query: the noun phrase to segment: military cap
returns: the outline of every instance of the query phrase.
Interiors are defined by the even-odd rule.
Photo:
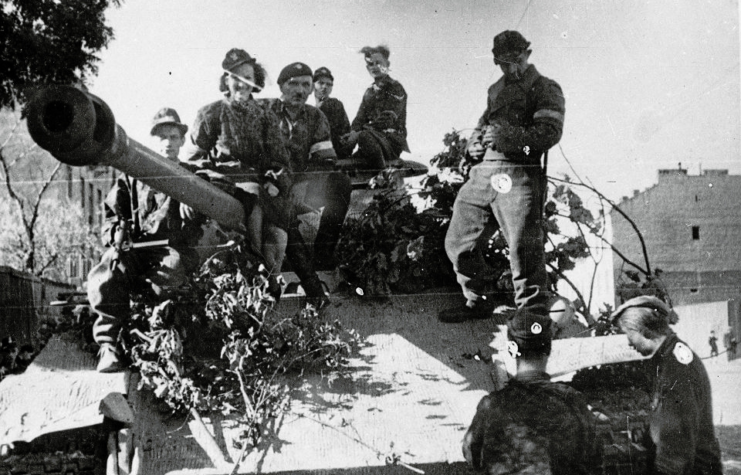
[[[250,56],[247,52],[241,49],[237,48],[233,48],[227,52],[223,61],[222,62],[222,69],[226,71],[233,71],[234,69],[242,64],[250,64],[254,65],[256,62],[256,60]]]
[[[328,68],[324,67],[320,67],[315,71],[313,76],[313,80],[316,81],[320,78],[323,77],[329,78],[330,80],[334,81],[334,78],[331,72]]]
[[[519,54],[528,49],[530,43],[519,32],[511,30],[507,30],[494,36],[492,52],[494,56],[494,60],[495,64],[499,64],[503,62],[513,62]]]
[[[543,313],[538,312],[539,308],[519,308],[507,322],[508,336],[510,343],[515,343],[517,352],[524,356],[535,354],[547,355],[551,352],[552,329],[553,322],[547,314],[547,309],[542,309]]]
[[[610,320],[613,324],[619,319],[623,312],[630,308],[645,308],[657,312],[669,321],[670,323],[676,315],[674,311],[669,308],[667,304],[655,296],[645,295],[633,298],[625,302],[616,309],[610,316]]]
[[[295,77],[304,76],[313,76],[312,71],[310,67],[304,63],[298,62],[294,62],[284,67],[279,76],[277,80],[278,85],[281,86],[290,79]]]
[[[178,114],[174,109],[165,107],[159,110],[155,115],[152,121],[152,125],[150,133],[151,135],[155,135],[155,129],[162,125],[176,125],[184,136],[189,127],[181,122]]]

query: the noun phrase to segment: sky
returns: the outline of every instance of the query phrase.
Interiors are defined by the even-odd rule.
[[[549,174],[577,175],[614,200],[655,184],[658,169],[684,167],[693,175],[704,169],[727,169],[741,175],[740,147],[739,22],[738,0],[632,0],[610,1],[567,0],[286,0],[125,0],[121,7],[111,9],[106,16],[116,37],[100,55],[99,74],[89,80],[90,91],[109,103],[119,123],[132,138],[149,145],[149,123],[159,107],[174,107],[189,126],[199,108],[220,98],[218,82],[225,53],[235,46],[246,50],[268,69],[269,86],[256,97],[278,97],[280,93],[275,81],[284,65],[300,60],[315,69],[326,65],[336,78],[333,95],[342,101],[351,121],[371,80],[357,51],[365,45],[387,44],[390,48],[391,76],[400,81],[408,93],[408,139],[412,153],[405,157],[425,163],[443,149],[442,136],[454,129],[470,132],[485,108],[487,88],[502,75],[491,58],[492,37],[505,29],[517,29],[532,43],[531,63],[562,86],[566,100],[566,118],[563,139],[550,153]]]

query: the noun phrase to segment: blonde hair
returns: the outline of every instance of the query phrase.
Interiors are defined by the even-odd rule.
[[[657,309],[645,307],[630,307],[623,311],[618,320],[624,326],[638,331],[647,338],[655,338],[666,334],[671,331],[669,324],[669,316],[664,312]]]

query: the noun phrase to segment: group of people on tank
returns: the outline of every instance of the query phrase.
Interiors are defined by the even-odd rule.
[[[199,109],[192,128],[182,123],[175,109],[162,108],[152,121],[151,136],[158,142],[157,151],[231,193],[244,206],[246,239],[273,277],[280,274],[284,259],[300,280],[308,302],[318,308],[325,306],[329,298],[316,270],[336,267],[333,256],[349,206],[352,184],[348,174],[340,170],[341,166],[377,171],[398,163],[400,153],[406,149],[406,92],[399,82],[389,77],[390,51],[385,45],[360,49],[374,83],[365,92],[356,119],[350,122],[342,102],[330,96],[335,78],[326,66],[313,71],[307,64],[297,61],[284,67],[277,78],[280,98],[255,98],[266,85],[267,71],[245,49],[231,48],[222,60],[218,86],[224,97]],[[104,242],[110,247],[88,277],[88,297],[98,316],[93,333],[101,348],[98,371],[107,372],[122,369],[116,345],[122,321],[127,317],[129,295],[143,285],[158,294],[162,289],[179,287],[200,262],[195,248],[203,218],[189,207],[131,177],[121,175],[105,200]],[[312,249],[299,230],[299,215],[312,212],[321,214]],[[142,242],[167,239],[169,246],[151,246],[133,251],[122,242]],[[276,279],[271,279],[271,291],[278,296],[281,290]],[[317,107],[306,103],[313,91]]]
[[[530,62],[530,43],[519,32],[507,30],[493,37],[492,59],[504,75],[487,89],[487,106],[467,144],[465,160],[472,162],[469,178],[457,195],[444,245],[463,292],[456,305],[439,310],[438,321],[450,324],[495,317],[496,298],[490,293],[491,276],[478,242],[493,219],[498,223],[507,241],[517,310],[506,320],[509,355],[518,363],[514,377],[502,388],[482,398],[462,444],[464,458],[476,468],[489,473],[589,474],[600,470],[594,419],[584,398],[570,387],[552,381],[546,371],[557,323],[550,313],[542,221],[544,198],[547,191],[547,151],[561,140],[566,105],[560,84],[540,74]],[[266,70],[243,49],[230,49],[221,63],[220,89],[225,97],[200,109],[190,133],[173,109],[161,109],[154,118],[151,130],[165,159],[182,162],[215,183],[229,183],[231,192],[244,205],[246,238],[274,275],[280,272],[284,255],[300,279],[311,303],[320,308],[328,299],[316,274],[316,263],[330,261],[349,203],[352,186],[347,175],[335,169],[339,158],[352,166],[376,170],[393,164],[408,147],[406,140],[406,90],[388,75],[389,51],[385,46],[361,48],[373,84],[365,92],[357,116],[350,124],[341,102],[330,97],[334,79],[327,67],[314,70],[302,62],[288,64],[279,74],[280,99],[257,99],[253,96],[265,87]],[[201,217],[188,207],[128,176],[121,175],[106,199],[103,238],[110,247],[88,277],[88,299],[98,316],[93,331],[100,348],[99,372],[123,370],[116,347],[122,320],[128,316],[130,293],[145,290],[158,294],[184,283],[199,261],[193,242],[199,233]],[[641,296],[622,303],[610,317],[637,351],[650,359],[646,372],[653,377],[653,401],[644,442],[650,474],[722,474],[719,445],[714,433],[709,377],[697,355],[672,332],[673,311],[658,298]],[[322,208],[314,257],[298,229],[298,215]],[[168,240],[168,246],[142,246],[133,252],[122,243],[128,239],[134,242]],[[306,104],[313,89],[318,107]]]
[[[309,301],[318,307],[325,305],[328,299],[315,267],[334,268],[333,255],[349,205],[352,185],[347,174],[337,170],[338,160],[352,157],[351,166],[373,170],[381,170],[399,158],[401,152],[408,149],[406,142],[406,93],[403,87],[388,75],[390,50],[384,46],[361,48],[369,73],[375,82],[365,93],[355,120],[350,124],[342,102],[330,96],[334,82],[332,72],[325,66],[314,71],[306,64],[298,61],[282,68],[277,81],[282,96],[274,99],[254,98],[265,87],[266,71],[247,51],[235,48],[228,51],[222,62],[220,89],[226,97],[199,109],[183,160],[233,179],[237,184],[237,196],[246,208],[248,239],[263,257],[272,274],[279,273],[285,256],[291,268],[299,278]],[[321,209],[321,217],[312,253],[299,230],[299,214]],[[313,90],[317,101],[317,107],[306,104]]]

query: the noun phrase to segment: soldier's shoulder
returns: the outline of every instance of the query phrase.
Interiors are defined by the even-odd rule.
[[[533,84],[533,90],[548,94],[549,93],[556,93],[562,96],[562,88],[558,82],[548,77],[541,75]]]
[[[384,89],[389,93],[396,96],[402,96],[406,94],[406,92],[402,84],[397,80],[393,78],[389,77],[386,80]]]
[[[212,116],[219,113],[223,108],[226,104],[224,100],[218,100],[205,105],[198,110],[197,115],[203,117]]]
[[[344,110],[344,104],[339,99],[332,97],[330,97],[324,102],[322,106],[322,110],[326,109],[327,110]]]
[[[677,363],[682,366],[687,366],[697,359],[696,355],[686,343],[678,339],[672,343],[670,356],[668,354],[668,359],[673,363]]]

